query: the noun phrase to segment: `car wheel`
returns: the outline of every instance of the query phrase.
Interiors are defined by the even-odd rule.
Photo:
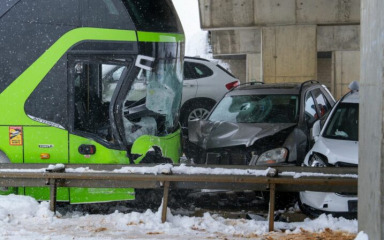
[[[214,105],[213,103],[201,102],[194,102],[186,109],[181,120],[181,125],[184,127],[188,127],[188,121],[196,119],[202,119],[207,117],[210,111],[213,107]]]
[[[193,110],[192,110],[189,115],[188,117],[188,121],[198,119],[203,119],[207,117],[209,113],[210,110],[209,110],[205,108],[197,108]]]

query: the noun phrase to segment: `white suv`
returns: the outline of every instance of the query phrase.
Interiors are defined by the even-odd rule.
[[[239,80],[229,72],[219,65],[206,59],[191,57],[184,57],[184,75],[183,88],[182,105],[180,113],[180,122],[183,127],[187,127],[188,120],[205,118],[214,105],[221,99],[226,92],[239,84]]]
[[[313,136],[315,140],[314,146],[307,154],[304,161],[304,165],[312,167],[357,167],[358,163],[358,129],[359,93],[356,89],[344,96],[335,106],[326,120],[324,126],[320,132],[320,123],[318,120],[313,127]],[[348,218],[357,218],[357,202],[358,198],[356,194],[344,193],[331,193],[306,191],[300,193],[300,207],[303,212],[307,214],[315,217],[323,213],[328,213],[337,216],[342,216]]]

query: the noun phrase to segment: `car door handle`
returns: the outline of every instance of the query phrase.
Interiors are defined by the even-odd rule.
[[[194,87],[196,85],[192,84],[183,84],[184,87]]]

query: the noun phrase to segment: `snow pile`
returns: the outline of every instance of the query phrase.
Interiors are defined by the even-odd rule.
[[[143,213],[134,212],[126,213],[115,212],[108,215],[87,215],[77,212],[54,216],[49,210],[48,202],[39,203],[30,197],[24,196],[8,195],[10,196],[0,196],[0,234],[3,239],[15,240],[23,239],[27,240],[70,239],[94,240],[99,239],[193,239],[211,238],[215,239],[220,238],[239,239],[256,238],[268,233],[268,222],[243,219],[229,219],[213,214],[206,213],[201,217],[192,217],[173,215],[168,210],[167,222],[161,224],[161,205],[158,212],[147,211]],[[289,223],[275,222],[275,231],[282,231],[289,229],[285,233],[296,233],[302,230],[319,232],[327,228],[333,230],[340,230],[352,233],[357,233],[357,220],[347,220],[343,218],[335,218],[326,215],[322,215],[313,221],[308,219],[302,223]],[[361,232],[358,240],[367,240]]]
[[[293,178],[308,177],[337,177],[354,178],[358,178],[358,175],[356,174],[329,174],[310,172],[299,172],[301,173],[293,172],[283,172],[278,175],[280,176],[292,176]]]
[[[265,170],[241,169],[214,168],[195,167],[189,166],[185,164],[181,164],[180,166],[174,166],[170,164],[165,164],[161,165],[157,165],[152,167],[124,167],[120,169],[115,170],[112,172],[123,173],[149,174],[155,174],[153,175],[162,174],[167,174],[171,173],[178,174],[197,174],[218,175],[245,175],[262,176],[266,176],[269,171],[269,168]],[[79,170],[73,169],[68,170],[71,171],[77,171]]]
[[[369,240],[369,239],[368,235],[363,232],[359,232],[355,239],[356,240]]]

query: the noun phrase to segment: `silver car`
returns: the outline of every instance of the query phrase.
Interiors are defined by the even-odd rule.
[[[359,101],[359,91],[352,91],[340,100],[334,108],[325,122],[324,127],[320,130],[320,121],[315,123],[313,129],[313,136],[315,140],[315,144],[305,157],[304,165],[312,167],[335,167],[339,166],[348,167],[357,167],[358,163],[358,123]],[[300,207],[303,212],[307,214],[315,217],[323,213],[333,214],[335,216],[341,216],[349,218],[357,218],[357,202],[358,198],[356,194],[345,193],[338,193],[318,192],[306,191],[300,193]]]
[[[184,74],[183,91],[180,121],[183,127],[187,127],[188,120],[199,119],[205,118],[213,107],[223,96],[226,92],[239,84],[239,80],[229,72],[221,66],[211,61],[205,59],[192,57],[184,57]]]

